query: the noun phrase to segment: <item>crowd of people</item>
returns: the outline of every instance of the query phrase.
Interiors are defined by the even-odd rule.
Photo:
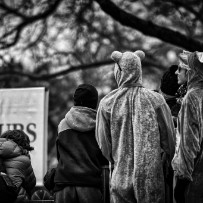
[[[73,95],[74,105],[67,113],[58,126],[58,135],[56,141],[56,145],[58,164],[46,178],[51,185],[47,186],[49,192],[53,195],[55,203],[100,203],[104,202],[102,194],[102,166],[109,165],[109,202],[114,203],[199,203],[203,202],[202,188],[203,184],[203,77],[203,53],[183,51],[179,56],[179,64],[173,65],[163,74],[159,91],[150,90],[142,86],[142,61],[145,57],[145,53],[140,50],[134,52],[124,52],[114,51],[111,56],[115,64],[114,73],[118,88],[108,94],[98,103],[98,93],[96,88],[89,84],[80,84]],[[9,176],[19,192],[16,202],[20,202],[23,193],[25,199],[29,199],[36,184],[36,180],[30,161],[29,151],[33,150],[28,137],[23,131],[15,130],[6,132],[0,136],[0,158]]]

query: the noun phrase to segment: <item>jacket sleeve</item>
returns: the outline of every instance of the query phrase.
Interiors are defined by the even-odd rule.
[[[195,160],[197,156],[200,151],[200,140],[202,139],[200,136],[200,129],[199,125],[201,125],[201,122],[199,121],[198,106],[196,103],[196,99],[195,97],[194,99],[192,95],[187,95],[187,96],[184,101],[183,99],[182,107],[179,114],[178,119],[177,132],[177,136],[179,139],[178,145],[176,151],[172,164],[176,176],[180,178],[187,179],[191,181],[192,181],[192,173],[194,169]]]
[[[97,112],[96,125],[96,139],[101,150],[103,155],[104,155],[109,162],[113,163],[113,161],[111,149],[112,149],[111,142],[110,125],[110,113],[106,112],[103,107],[101,102]]]
[[[30,195],[31,195],[35,187],[36,183],[36,178],[32,167],[31,162],[29,162],[25,165],[27,165],[27,169],[26,167],[25,172],[24,178],[23,185],[22,185],[24,189],[25,189],[29,196]]]
[[[174,155],[175,149],[175,130],[173,120],[170,109],[169,108],[166,103],[163,103],[162,105],[158,107],[157,112],[157,118],[159,127],[160,137],[160,141],[161,147],[163,150],[167,155],[168,158],[169,156],[169,161],[171,161]]]

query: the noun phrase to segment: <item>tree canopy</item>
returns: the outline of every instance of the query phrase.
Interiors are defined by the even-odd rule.
[[[140,49],[146,53],[146,57],[143,63],[143,80],[144,84],[154,88],[158,87],[158,81],[165,70],[173,63],[177,63],[178,55],[183,49],[190,51],[203,51],[203,43],[202,39],[203,29],[203,2],[199,0],[110,0],[0,0],[0,82],[1,88],[42,86],[46,86],[50,90],[49,117],[50,141],[52,146],[54,145],[53,138],[58,122],[65,114],[72,104],[72,95],[76,86],[81,83],[91,83],[96,86],[101,97],[116,87],[113,77],[113,62],[110,58],[111,53],[115,50],[124,51],[128,50],[133,51]]]
[[[164,43],[168,43],[173,46],[192,51],[203,51],[203,42],[201,42],[203,17],[202,13],[203,3],[199,0],[169,0],[165,1],[145,0],[129,0],[125,1],[117,0],[30,0],[22,1],[24,0],[2,0],[0,4],[0,21],[1,25],[0,44],[1,55],[4,60],[5,51],[15,53],[20,50],[22,55],[27,50],[32,50],[32,58],[36,58],[37,61],[50,59],[54,60],[57,66],[63,62],[57,60],[68,58],[69,62],[74,59],[80,64],[84,60],[78,52],[84,53],[84,49],[89,46],[91,54],[88,62],[85,58],[85,64],[91,64],[95,59],[102,60],[101,49],[106,45],[111,50],[116,48],[123,49],[130,47],[147,49],[144,45],[143,39],[150,41],[146,36],[152,37],[159,40]],[[129,46],[129,42],[133,43],[134,46]],[[121,47],[118,41],[122,43]],[[62,76],[65,73],[61,72]]]

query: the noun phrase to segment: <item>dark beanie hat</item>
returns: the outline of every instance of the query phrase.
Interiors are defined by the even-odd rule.
[[[98,94],[97,89],[93,86],[89,84],[80,84],[75,91],[73,98],[74,100],[74,105],[79,106],[83,106],[91,108],[96,109],[98,100]]]
[[[177,76],[175,73],[178,68],[178,65],[172,65],[169,69],[169,70],[164,73],[161,80],[161,84],[160,88],[163,93],[171,96],[175,96],[175,95],[177,91],[180,86],[178,83]]]

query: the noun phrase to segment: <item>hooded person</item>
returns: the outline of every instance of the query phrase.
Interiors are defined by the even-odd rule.
[[[176,183],[174,191],[174,195],[177,203],[181,202],[192,203],[199,202],[197,203],[203,202],[203,195],[202,191],[203,185],[203,129],[202,125],[203,121],[203,53],[198,52],[194,52],[189,54],[188,59],[188,67],[187,92],[182,102],[181,109],[178,116],[177,135],[175,135],[179,138],[179,142],[177,143],[175,155],[173,159],[172,164],[174,170],[176,181]]]
[[[102,166],[107,160],[103,156],[96,141],[95,136],[96,114],[96,110],[98,99],[98,92],[94,86],[87,84],[83,84],[78,86],[74,94],[74,105],[67,113],[64,118],[60,123],[58,127],[58,136],[56,142],[58,165],[57,165],[54,179],[55,185],[54,189],[55,195],[55,202],[58,203],[102,203],[101,186],[101,178]]]
[[[177,91],[177,95],[176,93],[177,99],[177,103],[181,105],[183,98],[186,94],[187,92],[187,80],[188,74],[187,74],[190,69],[188,65],[188,57],[191,53],[191,52],[183,50],[183,52],[179,54],[179,63],[178,68],[175,73],[177,75],[178,83],[180,86],[178,90]]]
[[[106,95],[100,102],[97,114],[96,125],[96,137],[103,154],[114,167],[111,178],[110,189],[111,203],[163,203],[165,200],[165,194],[163,170],[161,158],[162,152],[165,152],[169,161],[173,158],[175,143],[175,134],[172,116],[169,108],[162,95],[154,91],[146,89],[142,85],[142,72],[141,61],[145,56],[143,51],[139,50],[135,52],[128,51],[123,53],[116,51],[112,53],[111,57],[115,62],[114,76],[119,87]]]

